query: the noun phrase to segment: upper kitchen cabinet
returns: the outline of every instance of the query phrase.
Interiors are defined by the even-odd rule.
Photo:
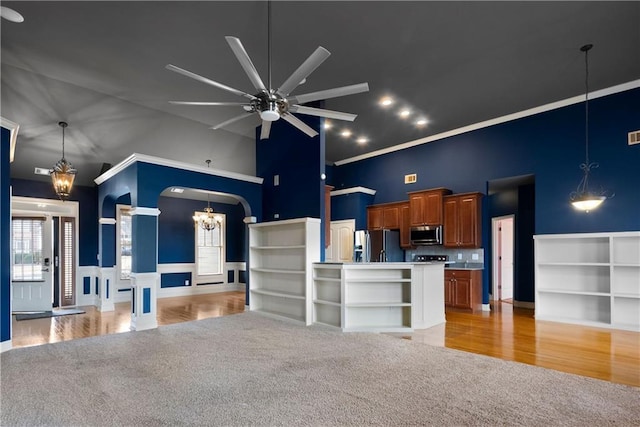
[[[447,195],[451,194],[451,190],[443,188],[434,189],[412,192],[409,193],[410,226],[433,225],[443,225],[443,197]]]
[[[374,205],[367,207],[367,222],[369,230],[388,229],[400,229],[401,219],[401,207],[403,203],[394,202],[386,204]]]
[[[482,193],[463,193],[465,194],[448,195],[443,197],[444,231],[444,239],[443,243],[445,247],[472,248],[477,248],[481,246],[481,209]]]

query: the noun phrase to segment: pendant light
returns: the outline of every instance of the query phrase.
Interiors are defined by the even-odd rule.
[[[581,211],[588,212],[600,206],[607,198],[607,192],[603,190],[595,191],[589,188],[589,175],[592,169],[598,168],[599,164],[595,162],[590,162],[589,155],[589,111],[588,107],[589,81],[588,53],[592,48],[593,44],[588,44],[581,47],[579,51],[584,52],[585,60],[585,156],[585,162],[579,165],[584,174],[576,190],[570,193],[570,201],[574,208]]]
[[[62,121],[57,124],[62,128],[62,158],[54,166],[50,173],[56,195],[63,201],[69,197],[77,171],[65,158],[64,151],[64,141],[65,129],[68,125],[67,123]]]
[[[196,214],[192,217],[195,223],[201,228],[206,231],[214,230],[217,224],[218,226],[221,222],[221,217],[214,215],[214,210],[210,206],[209,193],[207,193],[207,206],[202,213]],[[207,165],[208,169],[212,160],[206,160]]]

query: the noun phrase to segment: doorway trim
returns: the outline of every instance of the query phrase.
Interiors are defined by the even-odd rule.
[[[499,255],[498,251],[499,245],[498,223],[504,220],[511,219],[513,220],[514,232],[512,235],[512,248],[513,252],[512,257],[515,263],[515,214],[510,214],[508,215],[500,216],[491,218],[491,224],[492,252],[491,256],[492,264],[492,281],[491,296],[494,301],[501,301],[498,297],[499,293],[498,290],[499,282],[498,278],[500,273]],[[514,277],[511,284],[515,285],[515,279]],[[512,293],[514,293],[515,289],[512,289]],[[515,301],[515,297],[511,299]]]
[[[52,199],[18,196],[11,196],[11,215],[17,214],[20,215],[43,215],[74,218],[74,263],[73,270],[75,278],[75,287],[76,305],[78,301],[77,298],[80,292],[79,288],[78,274],[79,252],[79,202],[75,201],[64,201]],[[9,310],[13,311],[13,304],[11,301]]]

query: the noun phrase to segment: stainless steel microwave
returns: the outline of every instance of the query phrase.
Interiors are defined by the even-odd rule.
[[[410,230],[410,239],[412,247],[413,246],[441,245],[443,241],[443,228],[442,224],[437,226],[424,226],[412,227]]]

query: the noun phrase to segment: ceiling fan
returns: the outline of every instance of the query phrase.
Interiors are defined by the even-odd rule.
[[[172,104],[202,106],[240,106],[244,109],[244,113],[216,125],[211,129],[218,129],[257,113],[262,121],[260,139],[268,139],[272,122],[282,118],[311,137],[315,137],[318,133],[292,113],[296,113],[347,121],[354,121],[357,115],[353,114],[305,106],[300,104],[365,92],[369,90],[368,83],[363,83],[298,95],[290,95],[295,88],[304,82],[309,75],[329,57],[331,52],[320,46],[278,87],[274,89],[271,84],[271,2],[268,6],[268,86],[265,85],[240,40],[232,35],[225,38],[257,92],[252,94],[227,86],[171,64],[167,65],[167,69],[199,81],[246,98],[246,102],[212,102],[168,101]]]

